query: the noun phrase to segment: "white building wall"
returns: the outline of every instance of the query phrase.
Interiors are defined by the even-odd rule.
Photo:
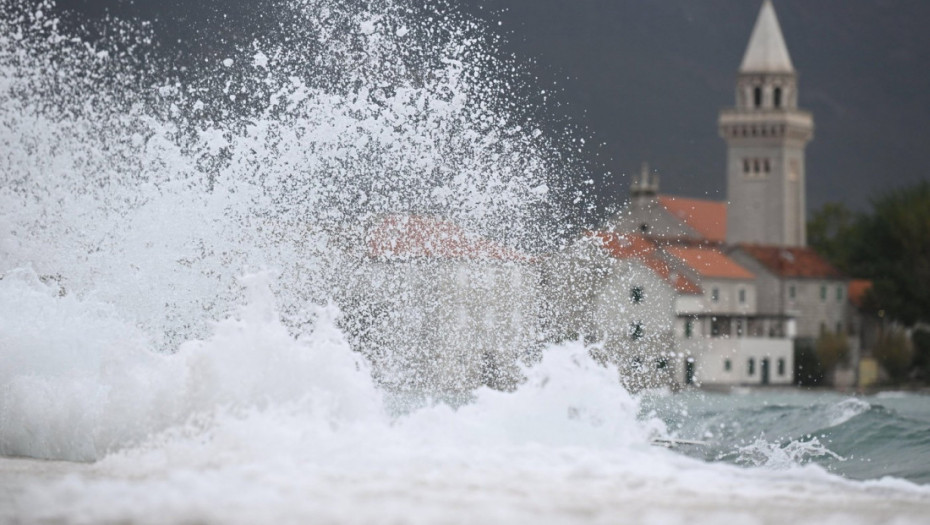
[[[828,279],[786,279],[782,284],[782,292],[785,298],[786,310],[797,315],[797,336],[802,337],[818,338],[822,332],[846,333],[847,329],[846,323],[847,281]]]
[[[750,315],[756,313],[757,294],[755,284],[749,280],[717,279],[709,279],[705,278],[699,282],[704,292],[702,299],[702,309],[695,312],[686,313],[718,313],[722,315]]]
[[[670,386],[674,344],[676,292],[670,284],[636,258],[616,259],[592,243],[583,240],[548,262],[546,280],[555,321],[556,338],[583,338],[591,347],[596,356],[617,366],[620,372],[620,380],[631,389],[658,386]]]
[[[613,262],[611,271],[601,283],[596,302],[595,318],[602,333],[610,333],[613,339],[630,340],[631,330],[637,324],[642,327],[642,340],[647,342],[659,337],[664,337],[672,332],[675,318],[673,309],[675,297],[674,291],[650,269],[632,260]],[[642,296],[640,300],[635,300],[636,290],[641,290]],[[633,349],[636,345],[623,345]]]
[[[749,337],[741,338],[701,338],[682,341],[680,346],[682,353],[694,360],[695,380],[702,385],[787,385],[793,384],[794,361],[793,356],[793,343],[790,339],[756,338]],[[767,383],[763,376],[766,361],[768,368]]]
[[[482,385],[510,389],[519,377],[519,366],[537,344],[541,303],[538,270],[532,264],[502,261],[437,259],[415,259],[399,261],[370,260],[356,275],[357,284],[340,302],[354,346],[372,361],[377,379],[389,389],[433,393],[467,392]]]
[[[677,295],[675,303],[675,310],[676,314],[694,313],[705,312],[704,299],[704,295],[688,294],[686,295]]]

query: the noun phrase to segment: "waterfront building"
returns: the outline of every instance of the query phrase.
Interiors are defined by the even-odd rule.
[[[798,107],[798,79],[771,0],[764,0],[736,77],[735,106],[721,111],[717,128],[727,147],[727,202],[664,195],[659,192],[659,176],[645,166],[631,184],[628,206],[605,224],[604,229],[622,235],[636,234],[653,245],[655,254],[701,289],[699,293],[681,297],[675,308],[676,325],[673,341],[677,382],[715,385],[793,384],[794,380],[794,356],[798,345],[814,348],[827,334],[846,338],[855,322],[849,315],[849,280],[806,245],[805,149],[814,132],[813,115]],[[859,353],[858,337],[849,337],[846,342],[854,361]]]
[[[373,365],[376,379],[389,390],[441,394],[463,394],[483,385],[504,390],[513,388],[521,378],[520,368],[537,348],[541,301],[538,262],[527,255],[489,240],[446,219],[422,215],[388,215],[373,220],[362,228],[363,249],[358,251],[340,303],[344,311],[344,324],[353,340],[353,346],[367,356]]]

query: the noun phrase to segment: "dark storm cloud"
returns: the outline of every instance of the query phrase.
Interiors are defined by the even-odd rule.
[[[635,172],[645,159],[663,172],[663,191],[694,196],[725,197],[724,142],[716,136],[717,110],[733,103],[733,82],[761,2],[756,0],[667,0],[646,2],[639,0],[474,0],[469,3],[500,14],[504,31],[511,31],[510,49],[519,54],[538,57],[537,73],[543,81],[561,80],[575,117],[586,124],[611,153],[608,168],[616,174]],[[812,208],[837,199],[862,208],[876,191],[928,177],[930,170],[930,86],[930,35],[924,27],[930,16],[930,3],[917,0],[775,0],[774,4],[795,65],[800,73],[800,104],[815,113],[816,137],[808,149],[808,202]],[[626,186],[626,179],[614,178],[615,185]]]
[[[490,27],[506,36],[505,50],[526,66],[541,90],[556,88],[554,113],[569,117],[588,139],[593,178],[598,181],[602,206],[623,201],[629,174],[636,172],[641,161],[648,161],[663,174],[663,192],[724,199],[724,143],[716,134],[718,109],[731,105],[736,72],[762,0],[449,0],[452,5],[491,21]],[[923,27],[930,18],[930,3],[920,0],[775,0],[774,4],[795,65],[800,74],[801,106],[814,112],[817,134],[808,149],[808,205],[813,208],[838,199],[861,209],[876,192],[928,177],[930,160],[930,33]],[[233,42],[247,43],[272,22],[267,15],[267,2],[242,1],[66,0],[60,6],[96,18],[105,13],[156,20],[156,30],[166,49],[182,62],[214,54]],[[553,127],[564,125],[555,117]]]

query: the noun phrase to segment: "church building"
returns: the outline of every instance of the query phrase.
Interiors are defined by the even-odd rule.
[[[721,111],[717,129],[726,144],[727,202],[661,195],[658,176],[645,167],[631,185],[630,200],[624,210],[601,227],[604,232],[633,236],[649,244],[651,256],[662,259],[674,274],[694,284],[675,301],[674,355],[673,376],[678,384],[735,385],[793,384],[795,349],[802,345],[810,348],[827,333],[847,337],[854,357],[857,351],[855,335],[846,321],[848,279],[806,245],[805,148],[814,136],[814,116],[798,107],[798,78],[771,0],[764,0],[735,79],[735,106]]]

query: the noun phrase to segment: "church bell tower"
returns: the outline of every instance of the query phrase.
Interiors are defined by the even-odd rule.
[[[737,76],[735,107],[723,110],[719,118],[719,133],[727,143],[727,197],[729,201],[727,219],[727,242],[802,247],[806,245],[805,150],[807,144],[813,137],[813,117],[809,112],[797,109],[798,89],[797,75],[788,52],[771,0],[764,0]]]

